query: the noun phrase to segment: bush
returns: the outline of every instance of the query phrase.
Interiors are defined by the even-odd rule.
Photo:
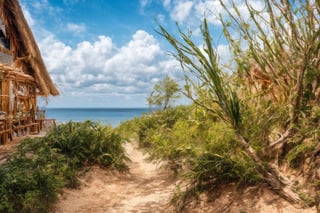
[[[140,146],[146,149],[150,154],[152,160],[163,160],[167,162],[167,167],[171,169],[176,175],[179,174],[188,179],[189,186],[175,197],[176,204],[183,206],[184,202],[188,197],[193,196],[200,192],[212,189],[223,184],[236,183],[240,186],[244,186],[262,182],[263,178],[257,170],[255,164],[250,157],[247,156],[236,139],[236,134],[230,125],[225,122],[220,120],[209,112],[194,105],[181,107],[181,106],[164,111],[157,111],[150,115],[136,118],[132,121],[128,121],[125,126],[120,126],[119,129],[133,125],[137,134]]]
[[[169,132],[175,126],[176,122],[180,121],[181,120],[186,120],[189,115],[190,111],[190,107],[186,106],[179,106],[177,107],[168,109],[163,111],[161,110],[154,111],[151,115],[144,116],[137,122],[138,128],[138,137],[139,143],[141,147],[153,147],[154,137],[159,134]]]
[[[74,186],[77,184],[76,171],[65,156],[59,153],[57,149],[52,149],[51,145],[41,137],[36,139],[25,139],[19,146],[17,152],[11,156],[7,163],[0,167],[0,212],[46,212],[57,199],[57,192],[61,191],[63,187]]]
[[[196,187],[200,187],[205,186],[209,189],[228,183],[235,182],[240,186],[248,185],[257,183],[263,180],[262,178],[256,170],[255,165],[245,153],[239,152],[237,155],[231,156],[225,153],[218,154],[216,153],[204,153],[195,159],[193,168],[191,173],[189,174],[194,181]]]
[[[114,132],[112,128],[108,126],[102,126],[97,123],[88,121],[84,122],[71,122],[55,127],[47,136],[47,140],[51,143],[53,148],[59,149],[61,153],[67,156],[74,161],[80,166],[94,164],[98,164],[104,167],[108,167],[111,166],[120,169],[126,169],[126,166],[124,162],[127,158],[124,153],[124,149],[122,146],[122,140],[120,136]]]
[[[305,163],[305,160],[309,154],[313,152],[314,150],[318,142],[318,141],[309,140],[309,141],[300,142],[291,149],[286,156],[286,159],[291,167],[293,168],[297,168]]]
[[[169,168],[176,172],[183,167],[187,169],[187,175],[192,181],[196,180],[197,184],[201,184],[207,180],[206,177],[211,177],[210,181],[223,182],[223,181],[230,182],[234,181],[240,184],[250,184],[260,180],[254,168],[254,163],[244,154],[235,138],[234,130],[226,123],[218,120],[215,116],[195,105],[189,106],[181,106],[163,111],[157,111],[150,115],[134,119],[136,129],[140,145],[148,150],[153,160],[161,159],[167,161]],[[226,178],[224,175],[230,175]]]
[[[88,122],[78,123],[70,122],[66,124],[57,126],[46,137],[31,139],[25,139],[18,147],[16,152],[12,154],[6,163],[0,167],[0,212],[48,212],[48,209],[56,202],[58,193],[65,187],[76,187],[78,184],[78,173],[80,169],[87,165],[97,164],[103,167],[110,167],[122,170],[126,169],[125,161],[127,158],[124,153],[120,136],[113,131],[110,127],[105,127],[93,122],[87,121]]]

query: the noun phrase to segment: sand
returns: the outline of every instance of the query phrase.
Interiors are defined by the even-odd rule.
[[[156,164],[148,161],[148,157],[135,147],[135,144],[127,143],[125,147],[129,157],[133,161],[129,163],[129,173],[125,174],[113,171],[106,171],[94,166],[81,179],[80,189],[65,190],[55,208],[54,212],[59,213],[137,213],[177,212],[174,206],[170,204],[175,188],[179,181],[174,177],[170,171],[166,171],[160,164]],[[302,208],[291,204],[284,200],[266,187],[249,187],[243,192],[239,192],[236,186],[224,186],[221,190],[215,192],[211,192],[209,196],[203,194],[197,199],[192,200],[188,202],[182,212],[191,213],[222,213],[226,212],[231,213],[247,212],[290,213],[310,213],[317,212],[316,207],[308,208]]]
[[[135,143],[127,143],[125,146],[127,154],[132,161],[128,163],[129,169],[129,173],[120,173],[116,171],[104,170],[98,167],[91,167],[87,173],[80,178],[80,187],[77,189],[65,189],[61,195],[59,200],[52,212],[60,213],[136,213],[177,212],[174,207],[170,203],[179,180],[173,176],[172,172],[167,170],[160,164],[153,163],[148,160],[148,155],[137,149]],[[202,212],[209,213],[221,213],[225,212],[232,213],[246,212],[291,213],[313,213],[320,212],[315,206],[311,208],[302,208],[291,204],[281,198],[273,192],[267,187],[249,187],[243,192],[238,192],[235,186],[225,186],[220,190],[215,192],[211,192],[209,196],[202,194],[199,198],[187,203],[186,206],[182,212],[195,213]],[[20,140],[15,140],[9,144],[0,146],[0,165],[5,162],[8,155],[13,151]]]
[[[133,212],[168,212],[170,201],[176,185],[176,181],[172,174],[164,169],[159,164],[151,163],[143,153],[135,148],[133,144],[128,143],[126,146],[127,153],[131,161],[129,164],[129,174],[121,174],[117,172],[105,171],[97,167],[93,167],[81,180],[81,185],[79,189],[65,190],[59,202],[56,206],[55,213],[88,213],[90,212],[95,213],[106,212],[110,213]]]

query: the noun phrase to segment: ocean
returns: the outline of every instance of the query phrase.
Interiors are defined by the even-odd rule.
[[[81,121],[90,120],[99,122],[104,125],[110,125],[114,127],[118,126],[121,122],[131,119],[135,117],[142,116],[143,113],[148,113],[150,112],[149,108],[46,108],[46,118],[55,118],[58,123],[65,123],[69,121],[77,121],[75,122]]]

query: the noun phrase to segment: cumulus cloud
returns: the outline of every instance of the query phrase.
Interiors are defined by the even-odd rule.
[[[168,74],[178,81],[183,79],[180,65],[176,60],[169,56],[161,49],[159,41],[152,35],[144,30],[136,30],[135,32],[127,42],[120,46],[107,35],[103,35],[97,36],[90,40],[81,41],[76,44],[71,45],[59,39],[51,32],[43,31],[38,34],[38,43],[48,69],[54,81],[60,89],[63,97],[86,97],[93,96],[101,98],[110,96],[126,99],[129,97],[138,97],[143,100],[151,91],[154,84]],[[217,16],[221,12],[224,16],[223,9],[218,0],[162,0],[162,5],[163,9],[157,17],[162,22],[169,17],[174,21],[178,21],[182,28],[192,26],[194,30],[196,33],[203,18],[205,16],[211,25],[220,26]],[[86,33],[86,26],[83,24],[70,23],[66,24],[66,29],[75,33]],[[230,56],[226,45],[218,45],[217,50],[220,55],[223,62],[227,62]],[[33,29],[38,29],[37,20],[32,18],[29,12],[24,7],[24,12],[27,19]],[[238,6],[240,13],[245,15],[245,18],[249,18],[249,14],[245,7],[244,0],[235,1]],[[49,5],[47,0],[39,0],[43,5],[35,3],[31,8],[36,8],[45,7],[50,11],[57,10]],[[159,5],[159,1],[151,0],[140,0],[140,6],[143,8],[155,2]],[[258,0],[251,2],[255,8],[259,9],[264,6],[262,0]],[[74,4],[85,0],[64,0],[65,4]],[[24,3],[29,1],[23,0]]]
[[[117,103],[121,105],[127,103],[133,105],[140,103],[144,105],[146,98],[152,90],[154,84],[168,74],[177,80],[181,80],[180,75],[181,75],[179,63],[167,55],[160,47],[159,43],[154,36],[143,30],[137,30],[126,43],[120,46],[115,43],[110,36],[102,35],[89,39],[70,44],[58,38],[57,35],[42,27],[40,21],[32,17],[29,10],[39,10],[43,9],[50,14],[60,10],[51,6],[47,0],[40,0],[39,3],[23,0],[22,3],[24,13],[34,33],[46,65],[51,77],[57,86],[61,94],[59,98],[51,100],[54,106],[70,106],[80,105],[82,103],[89,106],[116,106]],[[83,24],[79,24],[68,22],[65,29],[74,33],[86,33],[86,26]],[[84,0],[64,0],[65,4],[74,4]],[[140,2],[146,5],[153,2],[150,0]],[[109,100],[117,100],[111,103],[110,104]],[[86,100],[92,100],[90,103]]]
[[[54,35],[48,36],[39,43],[40,48],[43,53],[43,57],[45,61],[53,79],[57,84],[64,94],[80,95],[84,93],[89,94],[121,94],[126,95],[131,94],[135,95],[140,94],[146,95],[150,93],[155,82],[163,77],[165,74],[170,73],[174,76],[179,76],[174,72],[179,72],[179,66],[166,56],[160,48],[158,41],[150,34],[142,30],[137,30],[128,43],[121,47],[117,47],[112,41],[111,37],[99,36],[97,40],[92,42],[86,41],[81,42],[74,48],[65,44],[54,37]]]
[[[209,1],[206,1],[197,3],[195,6],[195,12],[194,14],[197,19],[198,20],[202,20],[205,16],[209,23],[211,23],[215,25],[219,25],[221,24],[218,18],[219,16],[219,14],[224,13],[223,10],[223,8],[218,0]]]
[[[185,20],[189,15],[193,5],[195,4],[191,1],[189,1],[183,2],[179,1],[174,5],[173,9],[170,14],[171,18],[175,21],[180,22],[184,22]]]
[[[232,55],[229,48],[229,45],[223,44],[221,44],[217,46],[216,50],[219,56],[220,63],[224,65],[230,65],[232,57]]]
[[[220,14],[224,19],[227,19],[227,13],[219,0],[162,0],[163,9],[167,11],[170,15],[169,17],[173,24],[176,20],[184,32],[191,29],[193,41],[197,44],[201,46],[203,41],[200,36],[201,34],[199,27],[205,17],[208,22],[211,33],[212,32],[211,36],[213,37],[213,43],[220,57],[221,64],[229,64],[232,57],[228,46],[222,36],[222,26],[219,18]],[[233,8],[236,7],[243,20],[250,26],[250,29],[255,30],[256,27],[252,20],[246,4],[244,0],[233,0],[234,6],[230,0],[223,0],[223,2],[233,15],[237,16],[237,11]],[[250,7],[251,7],[258,11],[263,11],[266,6],[264,0],[257,0],[253,1],[249,1]],[[265,30],[268,31],[268,23],[262,20],[268,20],[268,12],[258,14],[262,17],[261,20],[257,18],[258,21]],[[239,31],[230,30],[231,36],[236,38],[239,37]],[[160,19],[162,23],[166,20]],[[246,43],[242,44],[246,46]]]
[[[172,20],[180,23],[178,24],[185,24],[189,26],[194,26],[198,27],[200,22],[201,22],[205,16],[209,23],[216,25],[221,25],[221,24],[218,18],[220,14],[223,16],[227,15],[219,0],[162,0],[162,4],[164,9],[168,11]],[[240,13],[245,19],[249,19],[250,15],[244,0],[236,0],[234,2]],[[252,1],[249,2],[251,6],[259,11],[265,7],[264,1],[260,0]],[[231,13],[235,13],[236,12],[232,9],[233,7],[230,1],[224,0],[226,7],[230,9]]]

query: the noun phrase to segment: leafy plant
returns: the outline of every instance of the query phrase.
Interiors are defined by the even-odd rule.
[[[248,185],[257,183],[262,181],[261,175],[257,172],[255,164],[243,153],[238,153],[238,155],[230,157],[230,155],[224,153],[220,154],[214,153],[204,153],[194,160],[195,165],[192,170],[190,174],[195,181],[197,185],[205,185],[209,188],[217,187],[221,184],[236,182],[240,185]],[[210,185],[207,184],[210,183]]]
[[[256,10],[249,2],[245,1],[246,8],[250,15],[249,20],[244,18],[234,1],[220,2],[227,16],[220,19],[223,26],[223,32],[233,53],[233,76],[229,76],[219,62],[219,57],[212,44],[212,39],[210,35],[208,22],[205,18],[201,29],[203,42],[201,47],[193,42],[191,36],[179,29],[180,38],[176,38],[160,25],[159,33],[171,44],[175,51],[174,56],[181,64],[182,68],[185,72],[186,84],[184,93],[198,105],[211,112],[233,128],[238,143],[243,151],[255,165],[256,169],[270,186],[275,188],[280,195],[291,201],[300,202],[301,200],[287,185],[279,169],[266,164],[258,152],[262,149],[269,149],[279,144],[287,143],[289,138],[293,138],[301,129],[303,118],[310,114],[315,100],[319,100],[319,95],[317,91],[319,87],[318,75],[314,71],[319,69],[319,36],[320,32],[318,19],[319,5],[310,1],[302,2],[296,2],[284,1],[278,2],[266,0],[265,10]],[[247,124],[254,115],[258,115],[258,122],[253,125]],[[278,107],[268,109],[264,104],[268,102]],[[274,131],[280,132],[281,136],[271,137]],[[244,93],[237,88],[248,88],[248,93]],[[282,120],[280,115],[287,110],[287,115]],[[248,101],[250,97],[254,101]],[[268,127],[268,119],[271,125]],[[281,109],[278,114],[277,109]]]
[[[54,130],[47,135],[47,139],[51,145],[62,153],[70,158],[81,166],[91,164],[98,164],[105,167],[112,166],[121,169],[126,169],[126,166],[124,162],[127,158],[124,154],[124,149],[122,146],[122,141],[120,136],[113,131],[111,127],[107,126],[102,126],[97,123],[88,121],[84,122],[69,122],[55,127]]]
[[[172,79],[168,76],[167,76],[162,80],[155,84],[153,90],[147,100],[151,108],[152,108],[153,105],[160,106],[161,106],[163,110],[165,110],[170,106],[171,102],[172,102],[180,97],[178,93],[180,89],[179,90],[179,85]]]
[[[66,124],[55,127],[45,137],[30,139],[26,139],[19,144],[16,152],[12,154],[7,162],[0,167],[0,212],[47,212],[57,200],[59,192],[65,187],[76,187],[78,184],[78,173],[84,166],[89,165],[97,164],[103,167],[112,167],[122,171],[127,168],[124,162],[128,159],[125,155],[120,136],[113,131],[110,127],[101,126],[97,123],[86,121],[88,122],[78,123],[70,122]]]
[[[290,150],[286,156],[286,158],[289,163],[291,167],[296,168],[303,164],[305,158],[307,157],[307,153],[308,153],[313,150],[316,146],[318,142],[312,141],[308,141],[310,142],[300,142],[299,144],[295,145],[293,149]]]
[[[0,167],[0,212],[46,212],[57,199],[57,193],[62,190],[63,187],[73,186],[77,185],[76,170],[65,156],[61,154],[55,149],[53,149],[45,140],[38,138],[40,139],[26,139],[19,146],[17,152],[12,155],[7,163]]]

